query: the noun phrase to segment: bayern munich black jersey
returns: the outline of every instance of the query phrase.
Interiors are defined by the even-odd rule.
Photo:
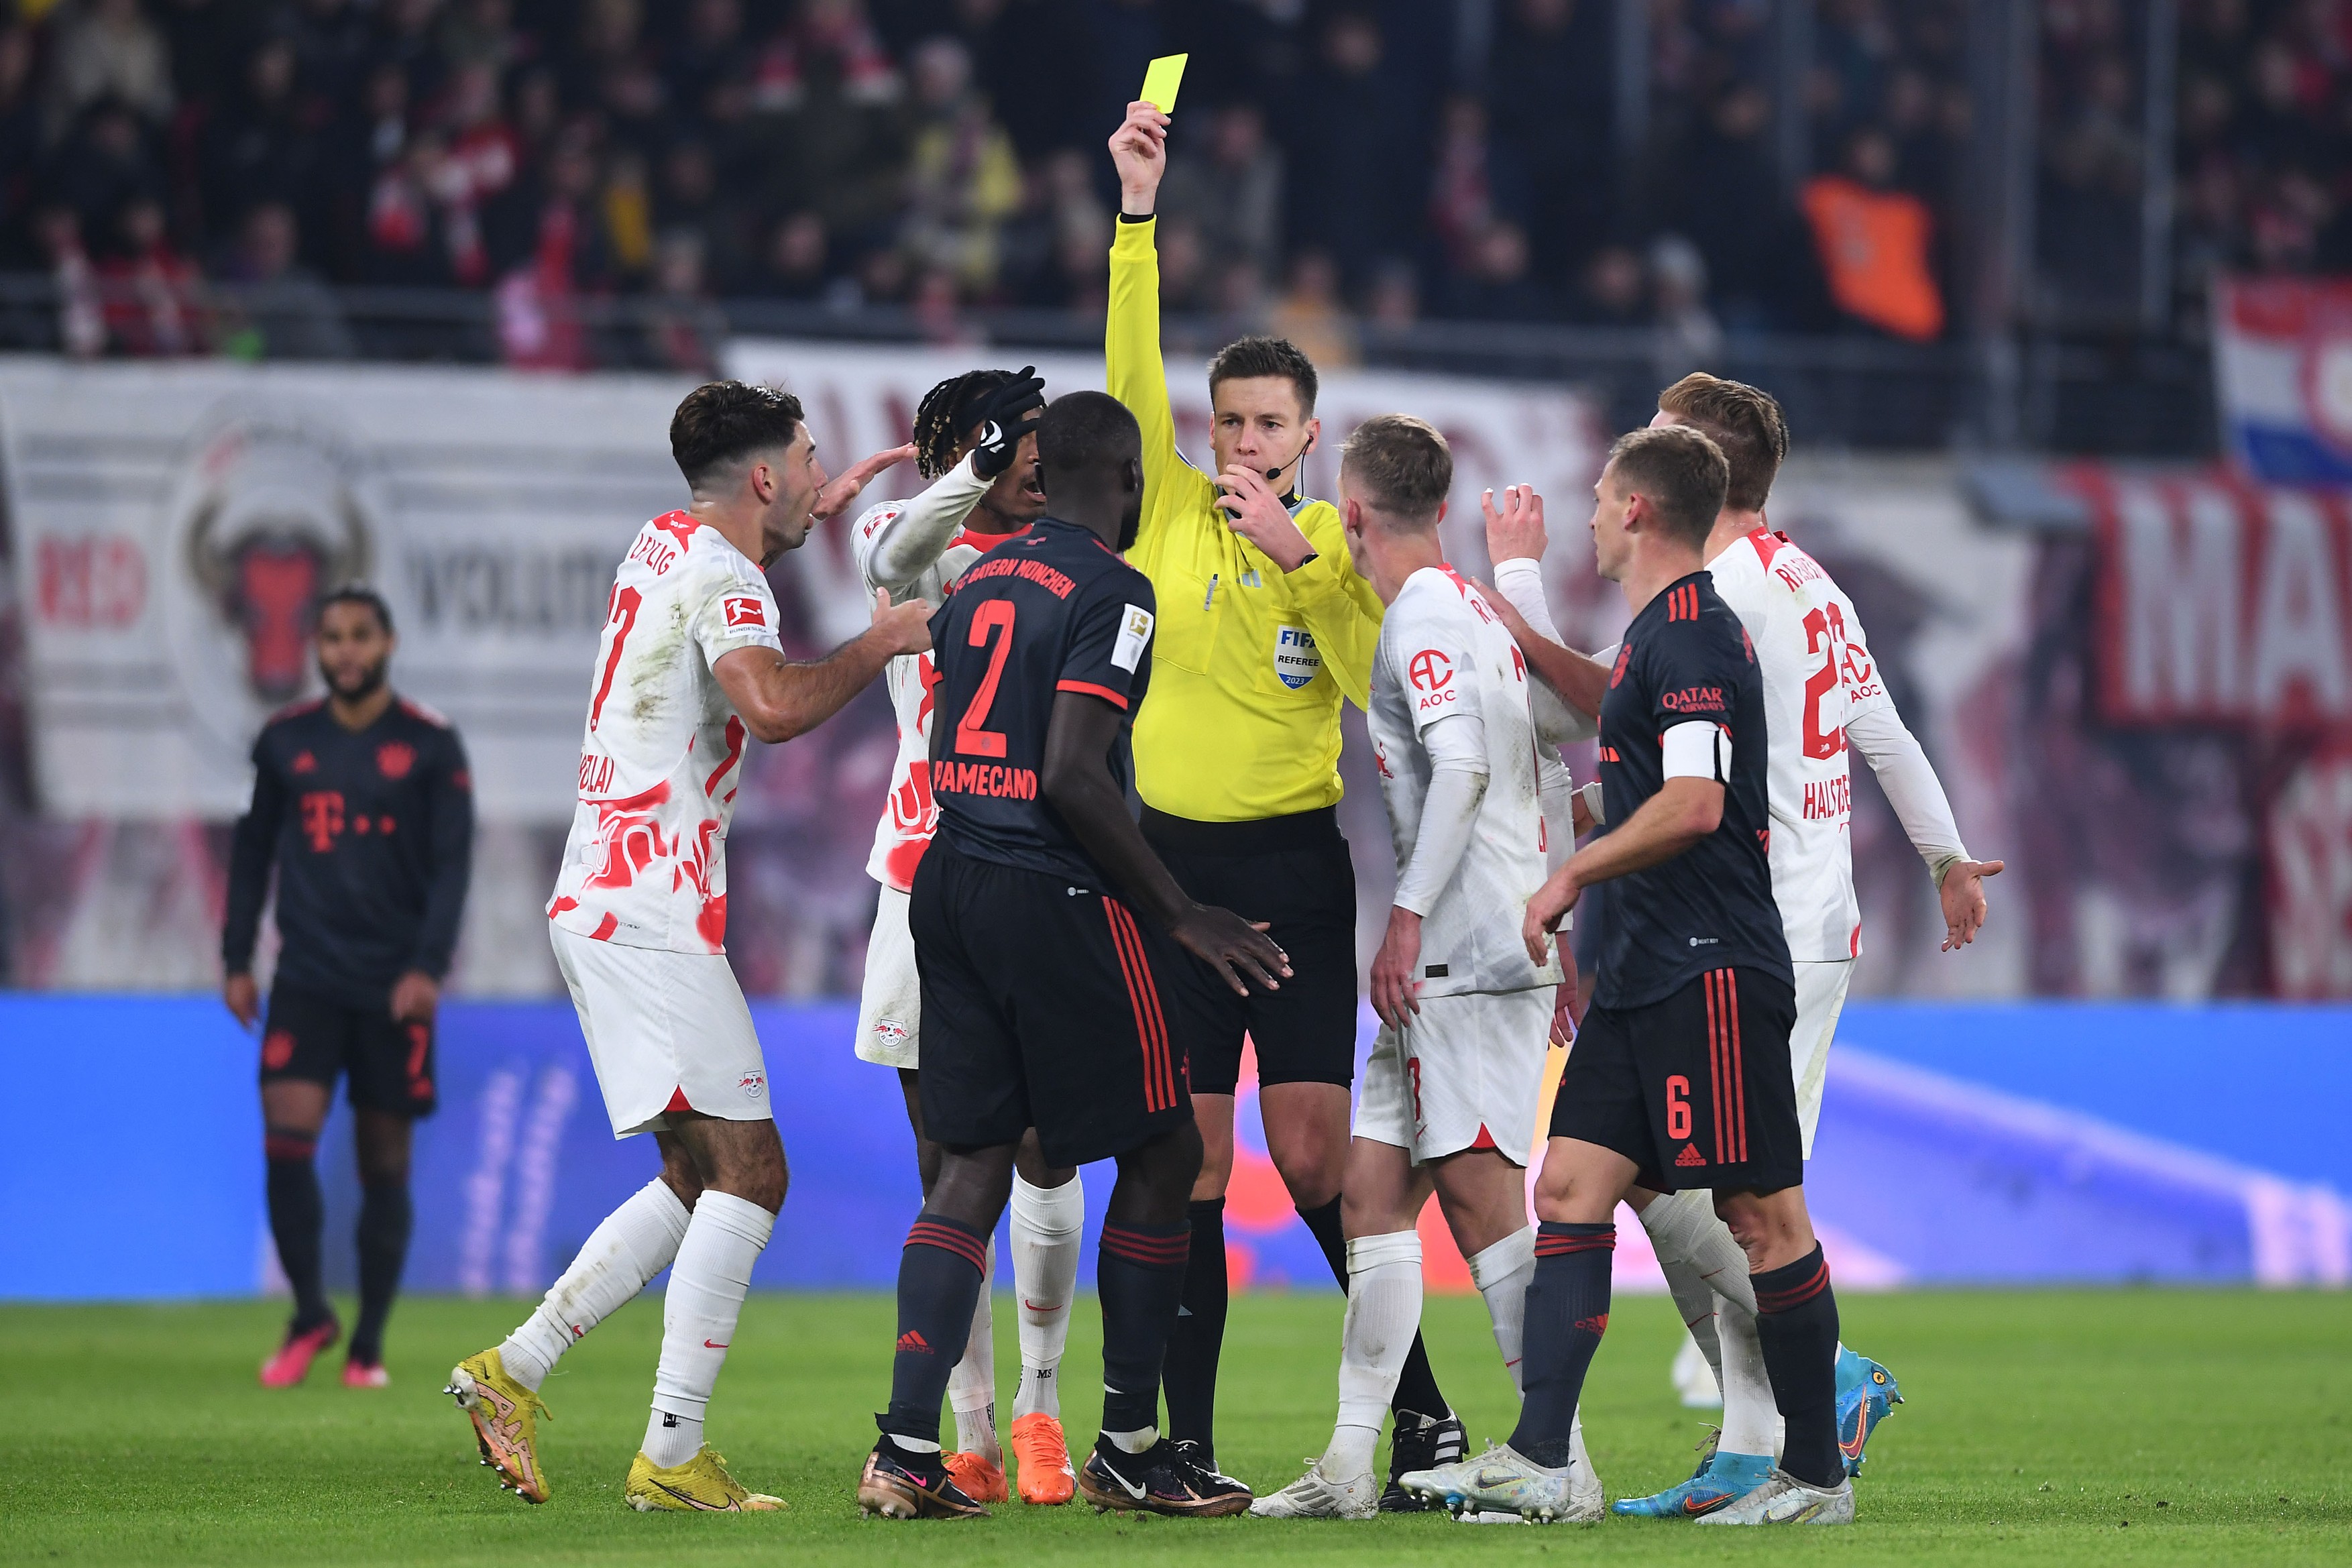
[[[1612,1009],[1644,1006],[1672,994],[1703,972],[1742,965],[1763,969],[1793,984],[1793,973],[1769,876],[1767,725],[1761,674],[1745,628],[1702,569],[1676,581],[1655,595],[1632,621],[1618,654],[1600,714],[1600,761],[1607,821],[1622,825],[1663,786],[1663,736],[1669,728],[1695,719],[1716,721],[1728,732],[1733,745],[1718,830],[1666,861],[1612,882],[1594,1001]]]
[[[1077,692],[1112,703],[1127,714],[1108,761],[1122,790],[1131,784],[1131,721],[1148,689],[1155,602],[1150,580],[1120,559],[1087,529],[1046,516],[1023,535],[998,545],[962,574],[930,623],[936,675],[929,771],[941,833],[970,858],[1053,875],[1102,891],[1107,879],[1039,790],[1048,724],[1060,692]]]
[[[449,968],[469,874],[474,811],[466,753],[455,730],[430,711],[396,700],[366,730],[350,731],[320,699],[286,710],[266,724],[254,746],[255,785],[250,810],[235,826],[222,949],[227,973],[249,972],[273,860],[278,873],[277,921],[283,942],[273,982],[353,1007],[382,1008],[400,974],[416,969],[439,980]]]

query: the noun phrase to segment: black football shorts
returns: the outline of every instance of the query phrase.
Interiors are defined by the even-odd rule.
[[[432,1025],[395,1021],[383,1006],[358,1007],[280,984],[270,992],[262,1043],[260,1079],[264,1084],[281,1079],[310,1080],[331,1089],[339,1075],[348,1074],[350,1102],[355,1107],[415,1118],[427,1117],[436,1110],[435,1034]]]
[[[1162,1001],[1180,965],[1203,966],[1108,894],[1072,885],[1060,876],[983,861],[961,854],[942,834],[925,851],[912,885],[908,915],[920,984],[923,1044],[919,1082],[924,1131],[932,1141],[961,1149],[1013,1143],[1034,1125],[1045,1158],[1055,1166],[1072,1166],[1126,1153],[1192,1119],[1183,1058],[1171,1038]]]
[[[1245,1036],[1255,1048],[1260,1084],[1307,1081],[1349,1086],[1353,1080],[1358,1038],[1356,886],[1348,845],[1330,809],[1252,822],[1202,824],[1145,808],[1140,826],[1181,888],[1196,901],[1227,909],[1253,922],[1269,922],[1268,936],[1286,952],[1294,972],[1277,989],[1239,996],[1205,963],[1187,963],[1167,1007],[1175,1037],[1188,1058],[1195,1092],[1231,1095],[1236,1090]]]
[[[1802,1184],[1803,1158],[1789,1043],[1795,1018],[1794,991],[1787,982],[1756,968],[1725,968],[1706,972],[1659,1002],[1633,1008],[1591,1007],[1571,1048],[1555,1101],[1549,1133],[1613,1149],[1640,1166],[1639,1184],[1659,1192],[1695,1188],[1766,1193]]]

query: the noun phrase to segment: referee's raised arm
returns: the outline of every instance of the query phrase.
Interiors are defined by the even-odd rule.
[[[1194,963],[1165,1007],[1171,1038],[1183,1048],[1205,1157],[1192,1206],[1192,1234],[1184,1303],[1163,1371],[1171,1435],[1213,1466],[1214,1386],[1226,1306],[1222,1201],[1232,1166],[1234,1107],[1245,1037],[1255,1047],[1268,1152],[1342,1285],[1347,1277],[1339,1202],[1356,1053],[1355,889],[1349,853],[1338,824],[1341,703],[1367,701],[1382,606],[1350,563],[1339,510],[1307,494],[1307,458],[1319,446],[1316,367],[1292,342],[1255,335],[1223,345],[1207,366],[1212,412],[1209,461],[1197,468],[1178,452],[1161,351],[1154,216],[1170,118],[1149,102],[1134,102],[1108,144],[1122,188],[1106,330],[1107,384],[1140,425],[1146,484],[1141,527],[1126,558],[1151,580],[1157,607],[1152,685],[1134,721],[1133,745],[1143,834],[1187,895],[1265,924],[1293,967],[1279,990],[1237,994]],[[1416,1341],[1398,1389],[1395,1457],[1401,1468],[1424,1468],[1461,1436]]]

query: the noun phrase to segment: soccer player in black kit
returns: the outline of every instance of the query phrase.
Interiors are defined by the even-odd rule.
[[[348,1075],[363,1197],[357,1235],[361,1306],[343,1375],[347,1387],[383,1386],[382,1336],[405,1259],[413,1217],[408,1182],[413,1122],[435,1110],[434,1026],[439,984],[449,965],[468,879],[473,814],[467,759],[457,732],[441,718],[395,696],[386,680],[395,640],[388,608],[374,592],[352,586],[326,595],[317,614],[317,652],[328,695],[282,710],[264,727],[252,752],[256,775],[251,806],[234,832],[223,942],[226,1004],[247,1028],[261,1012],[251,959],[275,862],[281,947],[263,1029],[260,1071],[270,1226],[296,1306],[283,1343],[260,1370],[265,1387],[298,1384],[341,1330],[321,1285],[323,1203],[313,1156],[338,1076]]]
[[[1181,1297],[1189,1249],[1188,1197],[1202,1157],[1182,1057],[1171,1051],[1161,1000],[1181,964],[1204,963],[1236,991],[1275,987],[1290,970],[1278,946],[1228,910],[1195,904],[1176,885],[1129,813],[1131,721],[1149,688],[1155,610],[1150,581],[1113,552],[1133,543],[1144,497],[1139,425],[1118,401],[1087,391],[1052,403],[1036,427],[1047,514],[966,571],[931,622],[937,680],[929,770],[940,823],[912,883],[909,911],[926,1025],[920,1103],[926,1130],[945,1154],[902,1255],[892,1396],[856,1490],[861,1510],[891,1517],[969,1517],[985,1512],[948,1477],[939,1447],[940,1401],[968,1333],[988,1241],[1008,1200],[1017,1142],[1033,1125],[1047,1163],[1066,1167],[1115,1157],[1118,1171],[1100,1236],[1097,1279],[1103,1317],[1105,1409],[1101,1436],[1078,1475],[1078,1490],[1097,1507],[1182,1515],[1225,1515],[1247,1508],[1249,1489],[1193,1464],[1156,1430],[1160,1370]]]
[[[1796,1016],[1792,968],[1769,874],[1766,721],[1761,673],[1740,620],[1716,593],[1701,554],[1727,492],[1729,467],[1719,447],[1697,429],[1672,425],[1633,432],[1617,442],[1597,487],[1593,527],[1598,571],[1622,585],[1633,614],[1601,707],[1599,744],[1609,833],[1580,848],[1528,902],[1522,931],[1532,956],[1588,885],[1614,881],[1594,995],[1559,1085],[1537,1194],[1537,1269],[1527,1296],[1521,1418],[1510,1439],[1477,1458],[1401,1479],[1407,1490],[1453,1506],[1558,1519],[1568,1508],[1570,1429],[1584,1379],[1608,1321],[1615,1206],[1636,1184],[1655,1193],[1704,1186],[1748,1258],[1764,1361],[1786,1433],[1783,1458],[1763,1484],[1698,1524],[1851,1523],[1853,1502],[1836,1435],[1834,1367],[1839,1325],[1828,1272],[1804,1205],[1802,1146],[1788,1040]]]

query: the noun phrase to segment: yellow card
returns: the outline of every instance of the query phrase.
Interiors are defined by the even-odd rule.
[[[1188,59],[1189,54],[1178,54],[1153,59],[1150,64],[1145,80],[1139,96],[1139,100],[1150,103],[1163,113],[1171,114]]]

